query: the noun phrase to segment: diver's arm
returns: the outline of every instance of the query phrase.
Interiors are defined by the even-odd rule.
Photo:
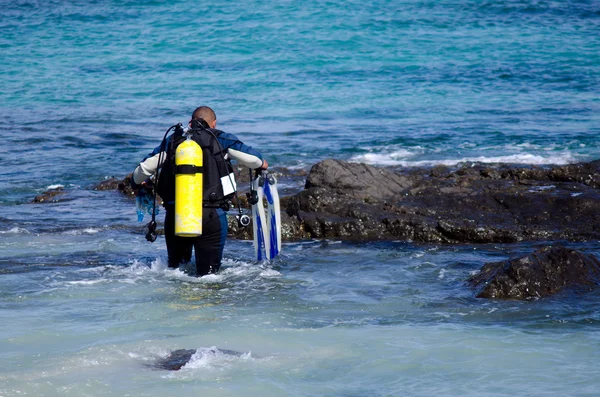
[[[133,180],[135,184],[140,184],[149,178],[153,176],[156,171],[160,166],[159,162],[160,152],[155,155],[147,158],[139,164],[136,168],[133,173]],[[164,163],[164,153],[163,155],[163,161]]]
[[[227,133],[221,133],[218,138],[222,145],[227,151],[231,159],[238,161],[242,165],[249,168],[254,169],[262,168],[267,169],[267,162],[263,158],[260,152],[241,142],[235,135]]]
[[[166,158],[166,152],[161,151],[163,145],[159,145],[137,166],[133,173],[132,179],[134,183],[138,185],[145,181],[149,178],[153,176],[157,169],[161,167],[164,162]],[[168,146],[168,144],[164,146]]]
[[[249,168],[254,169],[261,168],[266,162],[261,157],[241,151],[229,148],[228,152],[231,158],[232,159],[238,161],[242,165]]]

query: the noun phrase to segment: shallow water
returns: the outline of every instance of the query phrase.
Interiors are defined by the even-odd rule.
[[[200,279],[166,268],[164,256],[115,264],[109,259],[94,260],[94,256],[111,257],[111,252],[91,254],[90,263],[82,263],[63,255],[61,260],[46,259],[35,265],[24,265],[24,258],[5,265],[0,279],[2,295],[2,395],[164,395],[176,390],[214,395],[432,395],[504,395],[508,393],[542,395],[593,395],[597,389],[596,372],[600,294],[564,295],[542,301],[520,302],[491,302],[476,300],[462,282],[484,262],[506,258],[508,252],[529,251],[532,247],[436,247],[405,244],[351,244],[331,242],[309,242],[285,245],[285,254],[273,264],[252,264],[250,243],[234,241],[229,244],[223,271]],[[179,348],[201,350],[180,372],[148,369],[156,360]],[[244,353],[240,357],[210,353],[212,346]]]
[[[568,292],[540,301],[500,302],[477,300],[464,281],[484,263],[528,254],[541,244],[465,246],[421,245],[405,242],[354,244],[336,241],[308,241],[284,244],[283,253],[274,263],[254,263],[250,242],[228,241],[222,272],[198,279],[167,268],[163,238],[147,244],[132,201],[112,191],[94,191],[90,187],[110,176],[125,176],[159,142],[169,125],[187,121],[192,108],[205,103],[216,109],[220,127],[259,149],[276,169],[308,171],[313,163],[328,157],[374,164],[410,167],[478,161],[546,165],[597,159],[600,118],[600,4],[595,1],[544,2],[532,0],[474,1],[221,2],[199,5],[188,0],[169,1],[103,0],[91,2],[16,0],[0,6],[0,126],[4,142],[0,150],[0,306],[0,396],[164,396],[182,392],[215,396],[413,396],[598,395],[599,294]],[[190,363],[177,373],[152,369],[152,364],[175,349],[199,349]],[[35,195],[60,184],[67,193],[62,203],[30,204]],[[567,245],[598,256],[599,241]],[[287,194],[302,188],[303,178],[285,180]],[[213,347],[241,352],[240,357],[215,353]]]

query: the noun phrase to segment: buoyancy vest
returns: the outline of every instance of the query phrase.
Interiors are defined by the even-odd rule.
[[[174,202],[175,198],[175,154],[178,146],[187,139],[187,134],[202,148],[203,158],[203,206],[208,207],[222,207],[232,198],[234,194],[224,195],[222,183],[222,178],[228,178],[233,171],[230,161],[226,158],[226,153],[219,143],[216,138],[223,132],[216,129],[193,129],[184,134],[180,128],[174,132],[167,141],[166,156],[158,179],[157,192],[161,197],[165,205]]]

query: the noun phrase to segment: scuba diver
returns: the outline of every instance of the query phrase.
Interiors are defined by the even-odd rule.
[[[231,199],[235,193],[235,184],[230,160],[235,160],[245,167],[256,170],[265,170],[269,167],[267,162],[258,151],[240,141],[235,135],[216,129],[217,120],[215,112],[208,106],[200,106],[194,110],[188,129],[184,129],[180,124],[169,129],[160,145],[153,150],[134,170],[132,180],[133,189],[138,189],[148,184],[151,177],[156,174],[155,191],[163,200],[165,215],[164,228],[169,268],[177,268],[181,264],[190,262],[193,248],[195,253],[196,276],[201,276],[217,272],[220,268],[228,227],[226,211],[231,207]],[[175,215],[181,210],[176,210],[176,176],[180,173],[202,173],[200,185],[202,187],[201,234],[190,237],[176,234],[176,224],[181,216],[190,216],[189,212]],[[200,167],[176,165],[176,148],[190,138],[202,148]],[[178,200],[184,200],[188,190],[184,189],[181,194],[178,189]],[[167,137],[168,132],[174,128],[175,132]],[[156,225],[153,218],[153,228]]]

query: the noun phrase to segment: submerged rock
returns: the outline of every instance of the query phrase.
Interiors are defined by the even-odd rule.
[[[53,203],[58,202],[65,201],[65,195],[66,193],[62,187],[58,187],[53,189],[49,189],[43,193],[35,197],[30,203]]]
[[[600,283],[600,261],[594,256],[559,246],[542,248],[525,257],[499,262],[485,264],[479,273],[468,280],[469,284],[476,289],[476,297],[480,298],[503,299],[515,299],[520,300],[546,297],[567,288],[588,290],[596,288]]]
[[[195,349],[180,349],[171,352],[167,357],[159,359],[148,367],[160,370],[177,371],[187,364],[198,351]],[[231,350],[212,348],[201,350],[201,354],[206,355],[211,355],[215,356],[218,354],[222,354],[232,356],[241,357],[243,353]]]
[[[188,363],[191,358],[196,351],[195,349],[180,349],[171,352],[167,357],[159,359],[150,366],[155,369],[160,369],[174,371],[180,370],[184,365]]]

